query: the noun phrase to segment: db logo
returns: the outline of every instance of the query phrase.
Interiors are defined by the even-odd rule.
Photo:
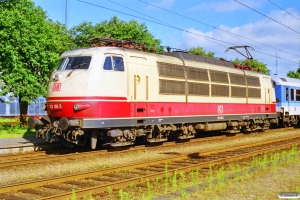
[[[52,91],[60,91],[61,89],[61,83],[54,83],[52,87]]]
[[[223,106],[218,106],[218,113],[223,113]]]

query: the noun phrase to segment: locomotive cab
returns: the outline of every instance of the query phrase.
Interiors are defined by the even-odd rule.
[[[87,138],[94,136],[93,129],[102,125],[98,122],[94,123],[89,120],[100,118],[113,117],[124,117],[124,113],[129,112],[130,108],[123,105],[127,98],[127,73],[124,60],[123,52],[118,48],[109,48],[109,51],[105,48],[94,48],[90,49],[81,49],[69,51],[61,55],[61,63],[56,71],[52,74],[47,91],[47,97],[46,108],[50,121],[46,124],[51,124],[56,137],[62,137],[62,139],[80,146],[84,146]],[[51,140],[49,130],[43,128],[39,130],[38,136],[42,136],[46,139]],[[45,123],[31,120],[31,127]],[[112,102],[119,101],[118,107]],[[88,129],[82,130],[83,126],[88,126]],[[92,144],[97,137],[94,137]],[[105,127],[106,124],[102,123]]]

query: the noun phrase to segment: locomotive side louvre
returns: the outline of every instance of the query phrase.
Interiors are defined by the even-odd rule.
[[[200,57],[177,52],[160,55],[122,48],[114,47],[98,47],[68,51],[62,55],[63,61],[59,69],[53,75],[48,86],[47,105],[47,110],[51,123],[51,131],[45,126],[37,131],[40,136],[52,132],[61,139],[77,145],[85,145],[87,139],[91,139],[91,147],[95,149],[95,143],[98,138],[114,146],[132,145],[137,137],[144,137],[149,142],[158,142],[165,141],[169,138],[186,139],[195,137],[196,131],[206,131],[221,130],[231,133],[261,129],[267,129],[270,125],[269,120],[276,118],[275,106],[272,102],[272,87],[270,77],[266,75],[234,68],[230,62]],[[32,127],[36,124],[45,125],[40,121],[30,121]]]

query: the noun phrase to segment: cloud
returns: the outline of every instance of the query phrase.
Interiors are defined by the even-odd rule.
[[[215,52],[215,56],[225,58],[228,60],[232,60],[236,58],[245,59],[234,51],[231,51],[226,54],[224,52],[228,47],[236,45],[247,45],[252,47],[256,50],[251,52],[253,57],[266,64],[271,71],[272,74],[276,72],[276,53],[277,55],[277,69],[279,74],[286,75],[289,70],[295,71],[299,68],[300,52],[300,45],[299,34],[290,29],[300,30],[300,21],[285,12],[275,11],[267,15],[271,18],[289,27],[288,28],[267,18],[263,18],[252,23],[244,24],[240,26],[232,27],[226,25],[222,25],[211,31],[205,32],[192,28],[185,30],[194,34],[185,32],[183,35],[183,42],[178,46],[182,49],[188,49],[199,46],[204,48],[207,51]],[[295,12],[292,14],[299,17],[300,13]],[[219,29],[223,30],[225,31],[220,31]],[[225,33],[229,32],[233,34]],[[204,38],[208,37],[212,39]],[[242,37],[235,36],[237,35]]]
[[[201,3],[197,5],[190,8],[188,9],[191,11],[209,10],[212,11],[212,10],[218,12],[230,12],[235,11],[248,9],[248,8],[233,0],[229,0],[225,1],[218,1],[207,3],[208,2]],[[256,8],[261,6],[263,2],[259,1],[247,0],[243,0],[242,3],[252,8]]]

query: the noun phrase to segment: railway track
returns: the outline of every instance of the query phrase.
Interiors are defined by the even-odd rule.
[[[76,149],[75,151],[72,149],[66,149],[52,150],[29,153],[17,154],[0,155],[0,168],[12,166],[16,166],[41,163],[52,162],[64,159],[75,159],[83,157],[98,156],[110,154],[116,151],[122,152],[127,151],[135,151],[147,148],[151,149],[152,148],[157,148],[156,144],[152,144],[148,145],[139,145],[131,147],[112,149],[105,149],[94,151],[87,151],[84,149]],[[192,139],[193,140],[179,141],[183,144],[190,143],[195,143],[213,140],[223,139],[228,135],[220,135],[218,136],[208,137]],[[168,142],[162,143],[160,147],[164,147],[176,145],[180,145],[178,143],[173,141],[174,142]],[[283,129],[275,129],[279,131],[288,130],[293,130],[293,128],[287,128]],[[271,130],[267,130],[264,134],[266,134]]]
[[[28,199],[69,199],[72,195],[72,189],[75,189],[77,198],[82,198],[87,196],[91,193],[95,196],[99,195],[100,196],[104,195],[108,188],[115,189],[123,188],[132,184],[142,184],[148,180],[152,180],[165,177],[167,170],[171,177],[175,171],[180,171],[185,172],[194,170],[198,168],[203,168],[213,164],[213,165],[236,161],[247,158],[277,150],[284,149],[300,144],[300,136],[295,136],[291,137],[279,139],[270,141],[244,145],[235,147],[206,152],[196,152],[191,154],[175,156],[165,159],[111,168],[93,171],[86,173],[74,174],[67,176],[58,177],[47,179],[9,185],[4,186],[0,188],[0,199],[15,199],[19,198]]]

